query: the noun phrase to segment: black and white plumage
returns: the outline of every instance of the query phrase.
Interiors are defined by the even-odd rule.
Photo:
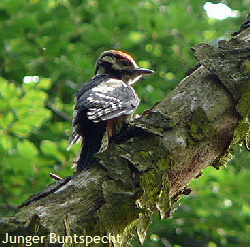
[[[119,132],[125,122],[128,122],[139,104],[139,99],[131,85],[139,79],[143,75],[153,73],[153,71],[148,69],[139,68],[131,56],[121,51],[110,50],[103,52],[97,61],[96,64],[95,76],[82,87],[76,94],[76,102],[72,124],[73,126],[73,132],[70,138],[70,144],[68,149],[75,143],[81,140],[82,142],[82,147],[77,161],[76,161],[78,173],[79,172],[90,167],[96,160],[93,156],[98,152],[102,152],[106,149],[111,138]]]

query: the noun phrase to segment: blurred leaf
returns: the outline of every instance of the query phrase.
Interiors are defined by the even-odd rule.
[[[40,147],[42,152],[46,155],[48,155],[53,157],[61,161],[65,160],[64,159],[64,157],[59,150],[58,145],[57,147],[57,143],[47,140],[46,140],[42,141],[42,142]]]
[[[18,143],[18,151],[21,155],[22,156],[31,160],[36,156],[38,155],[38,151],[35,145],[31,142],[27,140],[24,140]]]
[[[43,78],[39,80],[38,87],[39,88],[46,90],[48,90],[51,86],[51,84],[52,82],[50,78]]]

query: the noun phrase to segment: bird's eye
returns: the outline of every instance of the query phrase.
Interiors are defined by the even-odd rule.
[[[128,60],[121,60],[120,64],[123,66],[129,66],[130,64]]]

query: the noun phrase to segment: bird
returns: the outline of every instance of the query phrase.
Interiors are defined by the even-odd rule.
[[[131,121],[132,116],[139,104],[140,100],[132,86],[137,81],[144,75],[154,73],[154,71],[149,69],[139,67],[132,56],[120,50],[109,50],[102,53],[96,62],[95,67],[95,75],[76,92],[75,97],[75,106],[73,114],[72,126],[73,130],[69,140],[68,151],[74,143],[81,141],[81,148],[78,156],[74,163],[76,163],[76,172],[80,172],[84,170],[88,170],[96,161],[95,155],[106,150],[112,138],[120,132],[123,126]]]

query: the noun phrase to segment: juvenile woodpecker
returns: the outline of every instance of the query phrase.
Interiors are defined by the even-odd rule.
[[[154,73],[154,71],[143,68],[139,68],[133,58],[128,54],[121,51],[114,50],[110,50],[102,53],[96,63],[95,72],[95,76],[86,83],[76,94],[76,103],[74,111],[72,124],[73,126],[73,131],[70,138],[68,150],[75,143],[81,140],[82,144],[80,153],[75,163],[77,164],[77,172],[90,168],[96,159],[93,156],[98,153],[102,152],[106,149],[111,138],[116,134],[118,134],[124,124],[129,122],[140,101],[137,95],[131,85],[137,81],[142,75]]]

